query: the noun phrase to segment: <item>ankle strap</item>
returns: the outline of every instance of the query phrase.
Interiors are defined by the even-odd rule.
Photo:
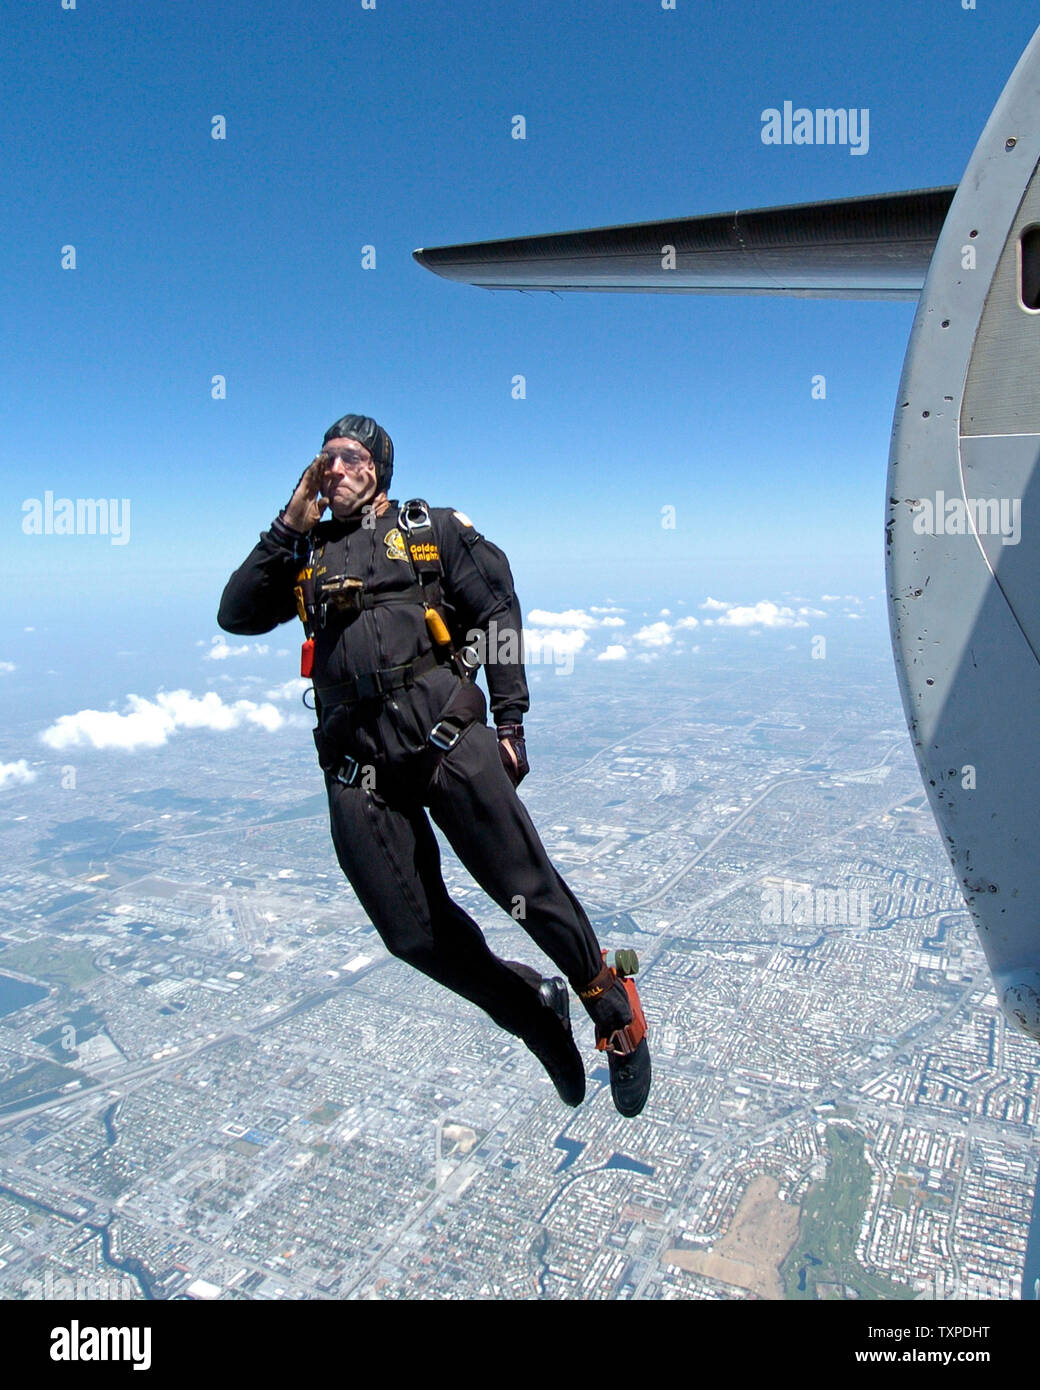
[[[604,963],[603,967],[599,972],[586,986],[583,990],[578,991],[579,998],[585,1001],[597,998],[612,987],[617,977],[614,969]]]

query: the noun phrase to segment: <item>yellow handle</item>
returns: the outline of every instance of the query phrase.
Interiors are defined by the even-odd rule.
[[[425,617],[428,628],[435,643],[442,646],[450,645],[451,639],[448,629],[441,615],[433,607],[427,607],[425,611]]]

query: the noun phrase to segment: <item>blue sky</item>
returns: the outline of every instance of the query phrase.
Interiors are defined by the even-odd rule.
[[[398,451],[394,493],[461,508],[510,555],[524,607],[564,610],[597,604],[749,603],[830,592],[882,593],[882,515],[889,426],[914,306],[734,297],[494,293],[446,283],[412,262],[414,247],[954,183],[1033,27],[1019,7],[934,0],[838,6],[735,0],[724,6],[653,0],[559,0],[523,6],[496,0],[282,3],[171,4],[50,0],[7,13],[1,65],[7,115],[2,194],[6,330],[0,340],[0,518],[5,591],[0,657],[31,671],[29,624],[80,662],[133,641],[165,681],[177,676],[160,658],[212,635],[220,587],[289,494],[329,423],[347,410],[370,412],[390,431]],[[870,151],[858,157],[842,146],[764,146],[761,112],[784,102],[870,109]],[[130,498],[130,539],[22,534],[23,503],[49,489],[58,497]],[[527,140],[509,138],[513,114],[525,114]],[[827,400],[810,398],[813,374],[827,376]],[[527,400],[511,399],[513,374],[527,377]],[[61,247],[76,246],[76,269],[61,270]],[[213,375],[226,377],[226,400],[211,399]],[[376,269],[362,270],[363,245],[376,247]],[[213,116],[226,118],[226,140],[211,139]],[[660,527],[664,505],[676,507],[675,530]]]

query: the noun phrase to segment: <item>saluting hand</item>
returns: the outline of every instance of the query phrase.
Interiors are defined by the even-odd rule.
[[[286,525],[299,532],[308,533],[318,522],[329,503],[327,498],[321,495],[321,487],[329,458],[321,452],[303,472],[283,513],[283,519]]]

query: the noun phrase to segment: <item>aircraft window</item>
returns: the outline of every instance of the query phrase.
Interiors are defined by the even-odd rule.
[[[1019,292],[1021,305],[1029,311],[1040,311],[1040,225],[1033,225],[1022,230],[1019,241]]]

